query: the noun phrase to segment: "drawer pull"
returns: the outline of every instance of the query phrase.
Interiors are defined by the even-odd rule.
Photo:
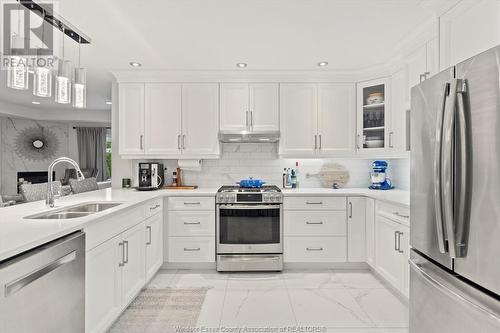
[[[323,223],[322,221],[314,222],[306,221],[306,224],[311,225],[322,225]]]
[[[393,212],[393,214],[397,216],[403,218],[408,219],[411,217],[408,215],[401,214],[398,212]]]
[[[160,205],[158,204],[153,207],[150,207],[150,210],[154,210],[160,207]]]
[[[186,248],[185,246],[184,251],[188,252],[191,251],[200,251],[200,248],[199,247],[195,248]]]
[[[199,205],[202,203],[200,202],[184,202],[184,205]]]
[[[307,201],[306,204],[311,205],[322,205],[323,203],[322,201],[316,202]]]
[[[307,247],[306,250],[309,251],[323,251],[323,248],[321,247]]]
[[[146,229],[148,233],[148,242],[147,240],[146,245],[151,245],[152,243],[152,230],[151,226],[147,226]]]
[[[196,222],[184,222],[185,225],[199,225],[202,223],[198,221]]]

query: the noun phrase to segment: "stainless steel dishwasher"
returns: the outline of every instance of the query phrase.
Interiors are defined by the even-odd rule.
[[[76,232],[41,246],[1,263],[0,268],[0,333],[51,333],[60,332],[83,333],[85,329],[85,234],[81,232]]]

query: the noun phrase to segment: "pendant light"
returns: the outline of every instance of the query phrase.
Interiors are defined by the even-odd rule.
[[[33,90],[33,95],[40,97],[51,97],[52,93],[52,74],[50,69],[44,66],[40,66],[40,64],[46,64],[46,61],[42,62],[39,60],[45,60],[42,58],[40,58],[40,54],[38,51],[41,49],[38,49],[37,54],[36,62],[34,71]],[[42,34],[42,44],[44,44],[45,18],[46,13],[44,9],[43,13]]]
[[[57,75],[55,79],[55,102],[62,104],[67,104],[71,103],[71,82],[70,78],[71,72],[71,61],[65,60],[64,53],[64,46],[65,30],[66,29],[62,28],[62,34],[63,32],[62,41],[62,59],[59,60],[58,65],[58,70]]]
[[[24,40],[21,36],[21,29],[20,22],[21,24],[20,13],[21,11],[19,3],[18,12],[18,31],[16,35],[16,33],[12,34],[11,39],[11,55],[9,58],[9,65],[7,69],[7,86],[13,89],[24,90],[28,89],[28,71],[27,58],[22,56],[22,51],[17,51],[16,49],[20,50],[24,50]]]
[[[86,108],[86,69],[81,67],[81,38],[79,38],[78,47],[78,68],[75,68],[75,80],[73,84],[73,106],[76,108]]]

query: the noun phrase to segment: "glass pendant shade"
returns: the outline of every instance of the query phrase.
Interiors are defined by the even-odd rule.
[[[75,68],[75,81],[73,85],[73,106],[76,108],[86,108],[86,68]]]
[[[43,67],[36,67],[34,71],[33,90],[33,95],[40,97],[51,97],[52,93],[52,74],[50,69]]]
[[[61,60],[58,65],[58,72],[55,78],[55,102],[61,104],[67,104],[71,103],[71,84],[70,73],[71,61]]]
[[[28,89],[28,71],[27,58],[19,55],[11,55],[9,58],[9,62],[7,67],[7,86],[13,89],[24,90]],[[13,49],[23,49],[24,45],[24,41],[21,37],[17,35],[13,35],[11,44]]]

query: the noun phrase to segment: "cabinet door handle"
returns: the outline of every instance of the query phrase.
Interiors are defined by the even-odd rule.
[[[141,150],[145,149],[143,147],[143,135],[140,135],[140,150]]]
[[[186,248],[185,246],[184,251],[188,251],[186,252],[191,251],[200,251],[200,248],[199,247],[195,248]]]
[[[180,143],[181,139],[181,135],[179,133],[178,138],[178,143],[177,141],[178,145],[178,150],[181,150],[181,141]]]
[[[307,247],[306,250],[309,251],[323,251],[323,247]]]
[[[199,221],[195,222],[184,222],[184,225],[199,225],[202,223]]]
[[[411,217],[408,215],[401,214],[398,212],[393,212],[393,214],[397,216],[403,218],[408,219]]]
[[[250,111],[250,126],[253,130],[254,121],[253,116],[253,111]]]
[[[199,205],[202,203],[200,202],[184,202],[184,205]]]
[[[311,225],[322,225],[323,223],[322,221],[314,222],[306,221],[306,224]]]
[[[360,149],[360,139],[361,137],[358,133],[356,143],[357,149]]]
[[[129,255],[128,251],[129,249],[129,245],[128,247],[129,242],[127,241],[123,241],[124,256],[123,257],[123,264],[127,264],[128,263]],[[126,251],[125,249],[126,247]]]
[[[392,132],[389,132],[389,146],[390,148],[394,148],[393,143],[393,136],[394,132],[390,131]]]
[[[420,74],[419,77],[419,81],[420,83],[424,81],[426,79],[425,74]]]
[[[150,207],[150,210],[154,210],[160,207],[160,205],[158,204],[153,207]]]
[[[152,230],[151,226],[147,226],[146,229],[148,233],[148,242],[147,240],[146,245],[151,245],[152,243]]]
[[[395,231],[394,234],[394,250],[397,251],[398,251],[398,237],[399,231]]]
[[[314,148],[316,151],[318,146],[317,143],[317,135],[314,135],[315,140],[314,138],[315,144]]]
[[[424,78],[427,79],[428,79],[428,75],[429,77],[431,73],[429,71],[425,71],[427,72],[424,72]]]
[[[402,251],[401,248],[401,237],[403,234],[403,232],[398,232],[398,252],[400,253],[404,253],[403,249]]]
[[[322,201],[316,202],[307,201],[306,204],[309,205],[322,205],[323,203]]]
[[[352,220],[353,214],[353,207],[352,202],[349,202],[349,218],[351,218]]]
[[[185,142],[185,137],[186,137],[184,133],[182,136],[182,149],[185,150],[186,149]]]
[[[125,250],[124,247],[123,242],[118,243],[119,247],[121,247],[122,256],[122,260],[119,264],[119,268],[120,267],[124,266]]]
[[[317,135],[319,136],[319,148],[321,151],[322,147],[322,135],[321,134]]]

